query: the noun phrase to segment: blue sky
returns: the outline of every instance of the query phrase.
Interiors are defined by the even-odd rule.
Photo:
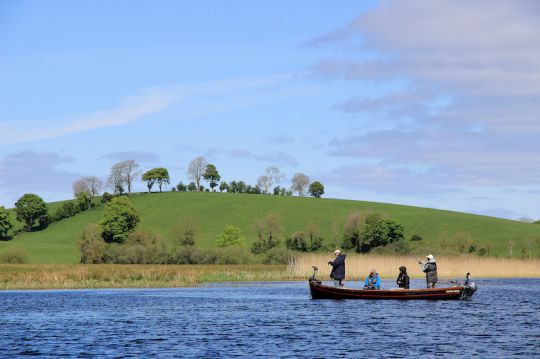
[[[537,139],[540,132],[540,33],[538,2],[480,1],[476,2],[416,1],[342,1],[338,3],[223,1],[139,1],[4,1],[0,3],[0,204],[9,207],[24,193],[35,192],[49,201],[70,198],[72,182],[85,174],[106,178],[112,163],[135,158],[144,170],[163,165],[170,170],[174,184],[188,179],[185,173],[189,161],[200,154],[216,165],[224,180],[242,179],[252,183],[272,164],[287,175],[282,185],[288,186],[293,173],[302,172],[326,185],[326,197],[356,199],[417,205],[513,218],[540,218],[540,143]]]

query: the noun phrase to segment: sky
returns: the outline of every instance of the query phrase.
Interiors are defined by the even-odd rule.
[[[292,1],[24,1],[7,0],[0,2],[0,205],[11,207],[23,193],[37,193],[48,202],[72,198],[72,183],[82,176],[95,175],[105,181],[114,162],[135,159],[144,171],[156,167],[168,167],[172,184],[189,182],[186,171],[189,162],[199,155],[216,165],[224,181],[241,180],[254,184],[268,166],[277,166],[286,176],[280,185],[289,187],[291,177],[299,171],[325,184],[325,197],[395,203],[467,212],[513,219],[540,219],[540,8],[539,1],[344,1],[334,2]],[[136,182],[136,190],[145,190],[144,183]]]

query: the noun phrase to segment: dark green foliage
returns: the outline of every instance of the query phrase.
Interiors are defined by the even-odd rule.
[[[287,191],[286,188],[278,186],[276,186],[273,190],[274,195],[279,195],[283,196],[287,195]],[[291,194],[292,196],[292,191]]]
[[[26,251],[24,249],[15,247],[13,248],[9,248],[5,250],[0,253],[0,263],[15,264],[20,264],[27,263],[28,261],[28,255]]]
[[[190,182],[187,187],[187,190],[191,192],[192,192],[196,191],[197,187],[195,183],[196,182]]]
[[[0,240],[4,241],[6,240],[10,240],[13,236],[13,230],[14,226],[9,212],[2,206],[0,206]]]
[[[159,188],[159,192],[162,192],[162,188],[163,184],[170,184],[170,179],[169,174],[167,169],[163,168],[154,168],[142,174],[142,179],[147,185],[148,190],[150,193],[154,184],[157,183]]]
[[[483,256],[489,254],[489,249],[482,247],[478,250],[478,255],[481,256]]]
[[[65,218],[68,218],[73,216],[81,212],[79,205],[74,201],[68,201],[64,203],[63,203],[57,210],[53,218],[54,221],[59,221]]]
[[[537,221],[531,222],[534,224],[540,224],[540,220],[535,220]]]
[[[422,239],[422,237],[421,236],[417,234],[414,234],[412,235],[410,240],[413,241],[421,241]]]
[[[469,254],[470,253],[473,253],[477,251],[477,246],[473,244],[471,244],[468,249]]]
[[[203,175],[204,179],[209,182],[209,186],[211,187],[212,191],[215,191],[215,187],[216,187],[218,182],[221,178],[214,164],[208,164]]]
[[[275,247],[269,250],[262,256],[262,264],[288,264],[294,255],[295,254],[283,249]]]
[[[252,244],[251,251],[255,254],[259,254],[264,253],[273,248],[279,245],[281,235],[283,231],[283,226],[282,228],[280,217],[274,214],[270,214],[263,219],[259,221],[255,224],[255,229],[257,238]]]
[[[220,247],[226,247],[236,245],[242,245],[245,241],[245,237],[241,233],[241,229],[233,225],[226,225],[222,233],[217,236],[217,245]]]
[[[258,185],[252,186],[248,185],[247,184],[245,193],[250,194],[261,194],[262,192],[259,186]]]
[[[316,252],[318,250],[322,247],[323,239],[320,233],[320,228],[318,225],[311,223],[313,224],[308,224],[305,231],[308,243],[308,251],[312,252]]]
[[[298,231],[293,233],[290,237],[286,239],[286,245],[287,249],[295,251],[307,252],[308,248],[305,238],[305,233],[302,231]]]
[[[107,204],[104,217],[100,224],[102,227],[102,236],[106,242],[113,243],[123,243],[127,238],[129,233],[133,231],[140,220],[140,217],[138,213],[129,201],[127,197],[123,196],[114,198],[111,202]]]
[[[360,231],[364,224],[365,219],[360,212],[352,212],[347,218],[345,225],[343,236],[343,241],[341,247],[348,250],[352,249],[356,249],[360,247]]]
[[[48,224],[49,219],[48,218],[47,205],[42,198],[37,195],[33,194],[24,194],[15,204],[16,218],[20,221],[26,223],[26,231],[31,231],[36,223],[37,222],[39,223],[38,228],[43,228],[44,225]]]
[[[232,181],[229,185],[229,189],[228,191],[232,193],[246,193],[247,191],[247,187],[244,181],[240,181],[236,182],[237,181]]]
[[[102,196],[101,201],[103,203],[107,203],[111,201],[113,197],[113,195],[107,192],[104,192]]]
[[[106,263],[110,261],[110,256],[107,250],[107,245],[101,235],[101,231],[98,225],[92,224],[85,227],[79,238],[78,244],[80,253],[81,253],[80,263],[87,264],[93,264]]]
[[[183,182],[179,182],[176,187],[178,191],[184,192],[187,191],[188,188],[187,187]]]
[[[309,187],[309,191],[310,195],[316,198],[320,198],[324,193],[324,185],[318,181],[314,181],[316,182],[311,183]]]
[[[228,182],[222,181],[219,186],[220,192],[226,191],[229,192],[229,185],[226,183]]]
[[[173,230],[173,237],[176,243],[182,247],[187,246],[194,246],[196,242],[199,233],[197,220],[192,217],[188,217],[183,219],[179,225]]]
[[[92,203],[92,199],[90,194],[87,192],[80,192],[75,194],[76,201],[79,208],[79,212],[84,211],[90,208]]]
[[[360,233],[360,244],[356,249],[357,252],[368,252],[373,248],[382,246],[402,240],[404,237],[404,229],[402,225],[395,221],[390,219],[384,219],[368,223],[367,220]]]

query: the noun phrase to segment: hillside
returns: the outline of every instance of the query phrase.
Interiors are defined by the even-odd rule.
[[[139,194],[132,196],[132,202],[143,218],[138,228],[151,231],[164,237],[167,242],[172,243],[171,235],[175,226],[184,218],[190,216],[198,219],[201,238],[197,245],[203,248],[209,248],[215,245],[216,235],[220,233],[225,225],[232,224],[241,228],[249,244],[255,235],[253,225],[258,220],[268,214],[273,213],[281,216],[286,236],[297,230],[303,230],[308,223],[317,223],[327,244],[333,243],[332,234],[333,223],[338,220],[340,231],[348,214],[354,211],[376,211],[401,222],[405,227],[407,241],[413,233],[422,236],[423,241],[413,243],[420,249],[436,253],[445,250],[440,246],[447,246],[450,239],[457,233],[467,233],[479,247],[490,245],[490,253],[504,256],[508,255],[507,242],[514,241],[513,253],[515,257],[524,246],[534,244],[535,252],[540,232],[540,225],[462,213],[399,205],[360,201],[255,195],[212,193],[169,192],[165,193]],[[76,243],[80,232],[86,224],[99,222],[103,214],[104,206],[99,206],[76,216],[53,224],[43,231],[30,233],[21,233],[10,242],[0,242],[0,251],[14,247],[24,248],[28,253],[32,263],[75,263],[79,261],[79,255]],[[53,203],[50,207],[56,207],[59,203]]]

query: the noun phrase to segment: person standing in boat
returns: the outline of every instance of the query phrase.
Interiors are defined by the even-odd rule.
[[[336,249],[334,253],[335,257],[335,261],[329,261],[328,264],[332,266],[332,270],[330,276],[334,281],[334,287],[344,287],[342,281],[345,277],[345,259],[346,255],[341,253],[340,249]]]
[[[375,269],[371,269],[370,273],[366,279],[364,285],[364,289],[366,289],[375,290],[373,289],[379,290],[380,288],[380,278],[377,273]]]
[[[427,262],[418,262],[421,264],[423,273],[426,273],[426,278],[427,288],[435,288],[435,286],[438,280],[437,271],[437,266],[436,261],[433,255],[429,254],[426,258]]]
[[[409,277],[406,270],[406,267],[402,266],[399,268],[400,272],[397,278],[396,283],[397,284],[399,288],[408,289],[409,289],[410,281]]]

